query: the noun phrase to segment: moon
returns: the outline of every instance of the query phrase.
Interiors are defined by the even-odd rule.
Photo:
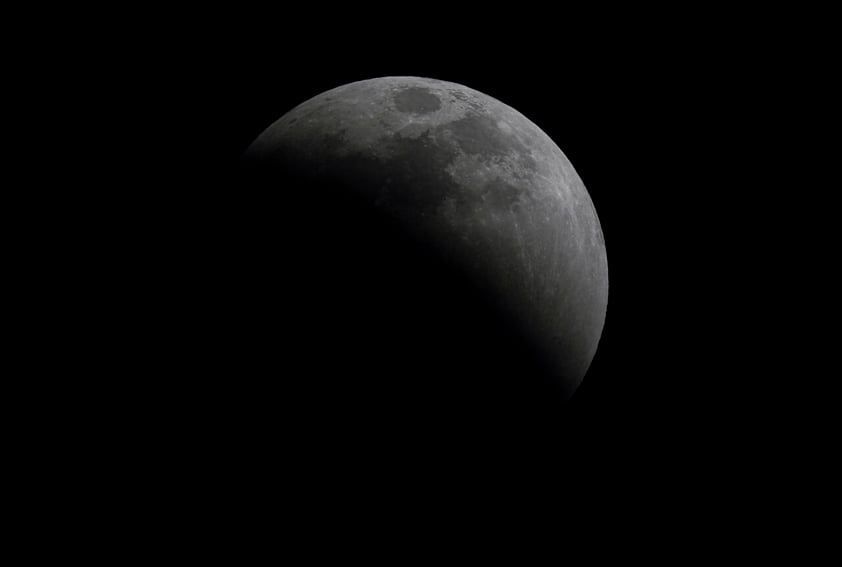
[[[319,94],[289,111],[257,137],[243,155],[244,168],[257,183],[256,195],[278,195],[287,212],[262,211],[267,227],[277,223],[287,240],[286,253],[296,258],[295,275],[306,280],[295,288],[301,299],[313,306],[312,321],[303,325],[325,339],[325,357],[335,345],[350,367],[372,365],[392,378],[377,385],[389,388],[406,369],[415,368],[443,389],[428,398],[439,404],[455,382],[468,380],[471,386],[460,391],[476,393],[484,388],[484,376],[498,371],[507,375],[495,380],[499,401],[534,379],[558,393],[561,400],[570,398],[583,380],[594,357],[605,322],[608,294],[608,271],[605,242],[594,205],[579,175],[557,145],[534,123],[501,101],[459,84],[420,77],[384,77],[347,84]],[[517,363],[496,364],[506,349],[517,350]],[[379,367],[376,361],[385,356],[392,368]],[[493,328],[496,339],[476,338]],[[463,363],[448,367],[460,355]],[[460,353],[462,340],[471,345]]]

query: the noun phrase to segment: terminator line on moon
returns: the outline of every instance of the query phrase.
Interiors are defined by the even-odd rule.
[[[351,83],[325,92],[297,106],[265,130],[245,152],[247,161],[294,169],[298,174],[318,179],[354,177],[348,190],[459,264],[498,301],[549,362],[566,397],[570,397],[582,381],[595,354],[605,320],[608,292],[608,275],[605,245],[600,224],[590,197],[570,162],[552,140],[527,118],[502,102],[462,85],[427,78],[387,77]]]

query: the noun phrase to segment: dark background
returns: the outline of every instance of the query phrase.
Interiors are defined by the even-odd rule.
[[[32,540],[26,552],[225,558],[236,564],[270,558],[380,556],[392,564],[452,547],[500,560],[507,547],[521,565],[536,547],[561,556],[668,558],[785,555],[801,564],[831,528],[837,437],[833,324],[836,207],[822,205],[839,183],[820,164],[836,162],[833,41],[832,15],[792,7],[596,6],[595,15],[570,6],[521,3],[278,6],[266,12],[240,6],[86,8],[75,5],[10,14],[5,88],[8,150],[6,279],[10,281],[7,349],[10,494],[22,502],[12,524]],[[315,215],[300,202],[252,194],[239,176],[238,158],[253,139],[293,106],[338,84],[385,75],[420,75],[461,83],[508,103],[548,133],[575,166],[594,202],[606,239],[610,282],[608,314],[598,351],[582,386],[567,405],[528,388],[527,364],[481,304],[413,303],[413,317],[381,309],[353,334],[330,336],[320,322],[333,308],[364,317],[368,303],[342,297],[378,298],[377,289],[331,277],[331,271],[370,275],[343,255],[361,241],[331,238],[346,219],[340,206]],[[376,322],[426,321],[403,343]],[[469,400],[507,402],[505,385],[521,384],[506,412],[480,411]],[[364,343],[371,336],[391,342],[390,356],[369,357]],[[379,364],[379,380],[361,380],[347,362]],[[467,378],[457,395],[437,395],[448,376]],[[398,275],[411,282],[419,263],[405,261]],[[324,231],[301,232],[316,217]]]
[[[96,102],[113,118],[113,130],[90,146],[92,155],[104,155],[105,192],[97,192],[96,211],[105,203],[110,234],[108,278],[100,293],[114,299],[103,329],[126,329],[104,339],[109,355],[102,365],[133,377],[115,387],[108,408],[131,434],[118,436],[141,495],[196,522],[229,526],[230,517],[246,518],[238,529],[258,535],[283,523],[294,538],[326,538],[332,521],[352,532],[363,516],[387,521],[363,527],[393,533],[431,522],[455,531],[509,525],[512,518],[568,520],[593,534],[612,524],[626,526],[611,533],[640,534],[650,525],[678,540],[688,535],[687,522],[702,510],[724,513],[766,506],[764,476],[751,463],[784,435],[790,418],[770,419],[763,392],[785,387],[758,368],[751,347],[766,299],[745,276],[776,241],[745,216],[763,216],[763,186],[756,183],[749,132],[763,134],[765,103],[750,83],[778,57],[746,39],[744,23],[716,18],[715,29],[683,16],[666,25],[654,23],[659,14],[613,14],[611,20],[583,27],[573,15],[557,19],[531,13],[497,14],[433,21],[422,14],[338,13],[331,8],[329,21],[317,13],[288,11],[251,20],[226,12],[156,20],[153,26],[112,27],[128,48],[107,56],[95,45],[105,85]],[[524,406],[508,421],[489,421],[489,430],[401,434],[417,408],[395,407],[390,420],[354,421],[343,402],[360,403],[362,394],[337,378],[351,349],[341,338],[310,341],[295,334],[307,320],[309,303],[288,295],[301,264],[331,242],[287,232],[275,251],[273,235],[256,231],[253,219],[285,218],[305,227],[291,202],[250,198],[239,175],[239,157],[255,137],[296,104],[346,82],[388,75],[419,75],[465,84],[516,108],[546,132],[570,159],[591,195],[605,235],[609,270],[608,315],[599,348],[582,385],[569,403],[554,408],[536,400],[535,413]],[[331,378],[321,399],[307,385],[315,367]],[[388,407],[388,395],[368,389],[366,403]],[[395,354],[395,380],[424,374],[401,366]]]

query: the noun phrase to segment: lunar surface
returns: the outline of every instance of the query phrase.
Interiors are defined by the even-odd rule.
[[[321,253],[309,247],[304,263],[319,273],[317,298],[311,298],[319,317],[318,332],[334,338],[338,332],[350,339],[378,324],[388,328],[342,352],[362,365],[367,358],[376,359],[400,341],[389,337],[405,333],[416,345],[401,366],[422,368],[430,374],[457,380],[474,369],[470,360],[459,366],[459,375],[449,374],[448,363],[459,349],[460,336],[482,334],[483,325],[453,324],[461,330],[452,332],[448,316],[476,299],[478,306],[453,317],[490,317],[520,343],[565,399],[580,385],[596,352],[606,316],[608,277],[605,243],[595,208],[579,176],[563,153],[541,129],[517,111],[494,98],[458,84],[417,77],[385,77],[348,84],[320,94],[289,111],[255,140],[243,157],[247,170],[260,172],[261,190],[295,203],[297,212],[283,214],[275,222],[296,225],[285,237],[306,245],[314,234],[332,260],[320,260]],[[509,339],[475,344],[467,358],[493,360]],[[447,277],[419,283],[426,275],[412,271],[418,262],[434,262]],[[436,322],[413,323],[438,308],[449,289],[460,295],[436,314]],[[528,380],[515,365],[501,366],[510,375],[498,384]],[[367,320],[373,311],[388,313],[388,322]],[[391,248],[373,260],[369,252],[383,245]],[[361,301],[369,302],[349,312],[345,304]],[[486,363],[481,372],[492,372],[496,365]],[[395,381],[402,375],[401,368],[392,368]],[[358,230],[370,232],[361,240],[355,235]],[[369,231],[372,222],[379,223],[376,234]],[[335,272],[326,262],[340,262]],[[479,376],[470,388],[483,386]],[[402,273],[393,278],[390,265]],[[451,352],[429,363],[441,351]]]

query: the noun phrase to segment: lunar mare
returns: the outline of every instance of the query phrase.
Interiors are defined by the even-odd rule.
[[[245,153],[248,162],[266,164],[315,178],[349,180],[349,190],[466,269],[482,285],[549,362],[565,395],[569,397],[581,382],[595,354],[605,321],[608,293],[608,271],[604,238],[594,206],[579,176],[557,145],[530,120],[504,103],[465,86],[432,79],[412,77],[386,77],[348,84],[325,92],[293,108],[259,136]]]

